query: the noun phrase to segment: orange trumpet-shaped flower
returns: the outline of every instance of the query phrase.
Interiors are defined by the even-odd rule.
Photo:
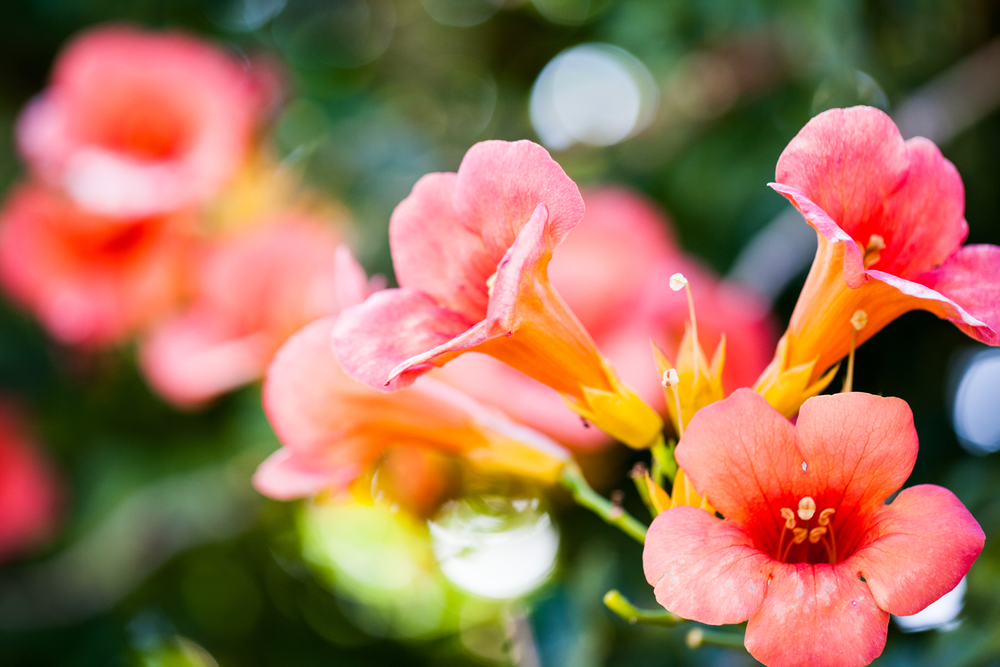
[[[961,246],[969,230],[964,219],[964,188],[958,172],[930,141],[920,138],[904,141],[895,125],[882,111],[866,107],[830,110],[810,120],[780,156],[772,187],[791,201],[818,233],[819,244],[814,262],[775,358],[754,387],[784,414],[792,415],[806,398],[821,391],[833,376],[826,371],[848,353],[855,330],[850,320],[859,309],[867,314],[867,325],[856,332],[858,346],[906,311],[923,309],[950,320],[971,337],[991,345],[1000,345],[1000,247],[985,245]]]
[[[585,216],[554,254],[547,271],[553,284],[622,379],[649,405],[663,415],[670,402],[664,403],[660,375],[650,362],[650,338],[672,355],[682,346],[689,311],[686,295],[669,289],[669,276],[681,270],[692,281],[698,314],[698,333],[702,344],[714,348],[725,331],[740,334],[727,340],[727,358],[722,380],[728,391],[752,384],[769,361],[777,339],[767,312],[752,292],[719,279],[680,251],[673,240],[669,220],[652,202],[635,192],[619,187],[604,187],[582,192],[586,208]],[[515,419],[541,431],[574,449],[595,449],[608,446],[613,440],[605,433],[582,422],[551,389],[487,355],[468,354],[453,360],[435,374],[481,401],[496,406]]]
[[[470,148],[457,172],[424,176],[394,212],[390,224],[390,241],[399,289],[385,290],[341,314],[334,336],[339,361],[349,375],[373,387],[391,391],[406,386],[417,377],[466,351],[487,353],[560,393],[575,412],[612,436],[634,447],[650,446],[660,437],[661,417],[622,382],[549,280],[547,269],[554,250],[583,217],[584,205],[578,189],[542,147],[527,141],[512,143],[489,141]]]
[[[401,494],[415,499],[415,505],[422,506],[444,486],[433,479],[405,480],[406,473],[436,477],[447,467],[447,460],[460,460],[480,469],[517,474],[553,483],[569,458],[568,453],[543,435],[514,423],[495,410],[487,408],[456,389],[429,377],[395,393],[381,392],[349,378],[338,366],[330,340],[336,317],[330,316],[316,321],[294,334],[279,350],[269,368],[264,387],[264,406],[270,421],[284,447],[264,462],[253,477],[256,488],[272,498],[290,499],[341,488],[375,467],[407,487]]]

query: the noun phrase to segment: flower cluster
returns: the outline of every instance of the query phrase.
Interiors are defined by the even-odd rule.
[[[959,247],[966,233],[961,182],[953,166],[926,140],[903,141],[887,116],[869,107],[825,112],[811,121],[780,156],[774,188],[789,198],[819,234],[818,252],[788,329],[766,369],[763,356],[773,343],[766,315],[750,295],[717,280],[677,250],[655,208],[620,188],[581,192],[541,147],[529,142],[485,142],[470,148],[457,173],[430,174],[421,179],[392,215],[389,234],[398,288],[383,290],[300,331],[280,350],[268,373],[264,402],[284,445],[257,471],[257,489],[280,499],[335,492],[377,469],[380,486],[418,513],[448,494],[446,459],[467,468],[562,481],[580,502],[645,542],[643,565],[658,601],[676,617],[714,625],[747,622],[747,650],[767,665],[865,665],[882,653],[890,614],[914,614],[956,586],[982,549],[985,535],[953,493],[936,486],[909,487],[885,503],[907,481],[918,451],[911,412],[904,401],[849,391],[820,397],[844,356],[905,311],[920,307],[952,320],[966,333],[991,345],[1000,342],[1000,249],[990,246]],[[652,452],[653,474],[640,471],[636,481],[655,518],[647,533],[616,504],[595,499],[566,450],[510,418],[524,422],[571,448],[594,448],[612,439]],[[662,434],[664,415],[680,440],[673,450]]]
[[[337,265],[354,261],[349,258],[335,259],[343,231],[343,215],[335,205],[310,196],[272,159],[261,136],[283,90],[280,75],[267,61],[243,61],[202,40],[179,33],[159,33],[119,26],[96,28],[75,38],[58,57],[48,87],[27,106],[17,124],[17,143],[31,175],[10,194],[0,215],[0,282],[11,297],[33,311],[53,337],[65,344],[91,349],[138,338],[142,367],[153,389],[178,406],[194,406],[261,376],[277,347],[293,332],[317,317],[337,312],[344,303],[362,299],[368,292],[350,283],[341,295]]]
[[[765,665],[866,665],[885,646],[889,614],[913,615],[955,587],[981,552],[985,537],[976,520],[951,492],[931,484],[904,488],[919,450],[913,416],[903,400],[852,392],[854,350],[909,309],[929,310],[980,342],[1000,345],[1000,247],[965,245],[964,189],[956,168],[927,139],[904,140],[888,116],[868,106],[828,111],[812,119],[782,152],[772,187],[791,202],[818,234],[818,251],[787,329],[779,339],[767,308],[752,291],[722,279],[678,248],[665,215],[638,193],[609,185],[581,190],[542,147],[529,141],[486,141],[470,147],[456,172],[424,175],[390,216],[389,243],[397,287],[367,275],[344,244],[346,217],[336,204],[310,193],[271,157],[264,135],[284,89],[280,74],[262,60],[241,59],[187,35],[106,26],[83,34],[63,50],[46,89],[27,106],[17,125],[17,142],[30,171],[0,211],[0,284],[60,342],[87,350],[135,340],[141,368],[153,390],[175,406],[192,407],[263,377],[263,408],[283,446],[259,466],[252,483],[274,499],[386,497],[409,517],[428,518],[487,479],[494,484],[563,485],[577,501],[644,543],[643,570],[672,623],[746,624],[745,647]],[[0,504],[27,502],[18,522],[0,525],[0,557],[45,533],[58,501],[48,470],[0,414]],[[574,457],[618,441],[650,459],[632,475],[654,521],[647,527],[591,489]],[[844,391],[823,396],[844,357],[849,359]]]

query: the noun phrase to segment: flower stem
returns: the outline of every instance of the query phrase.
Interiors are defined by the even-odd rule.
[[[734,647],[744,648],[745,633],[737,633],[707,629],[702,627],[696,627],[687,632],[686,644],[692,649],[707,645]]]
[[[847,370],[842,390],[842,392],[852,392],[853,388],[853,381],[855,358],[855,354],[857,333],[857,329],[852,329],[850,353],[849,354]]]
[[[675,446],[674,440],[667,444],[661,435],[658,441],[651,447],[652,457],[652,464],[651,477],[660,487],[664,486],[663,479],[665,477],[673,484],[678,468],[673,453]]]
[[[665,609],[651,610],[638,609],[617,590],[610,590],[605,595],[603,599],[605,605],[619,617],[631,624],[643,624],[665,626],[674,626],[687,620]]]
[[[589,509],[599,516],[606,522],[617,527],[640,543],[644,543],[647,528],[619,506],[613,503],[596,492],[590,487],[578,465],[574,463],[568,463],[563,469],[561,476],[561,483],[571,494],[574,500],[580,505]]]

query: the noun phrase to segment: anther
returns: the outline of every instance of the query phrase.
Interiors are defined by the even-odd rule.
[[[791,509],[787,508],[781,508],[780,512],[782,517],[785,519],[785,529],[791,530],[795,527],[796,523],[795,519],[795,515]]]
[[[806,521],[810,520],[816,512],[816,503],[811,497],[807,496],[800,499],[797,513],[799,518]]]
[[[661,380],[661,385],[666,388],[671,388],[676,386],[679,382],[679,378],[677,372],[674,368],[671,368],[664,371]]]
[[[492,297],[493,292],[495,284],[497,277],[497,272],[494,272],[488,279],[487,277],[486,283],[488,291],[488,296]]]
[[[815,544],[819,542],[822,537],[827,531],[827,527],[816,527],[809,531],[808,539],[811,544]]]
[[[822,511],[819,516],[818,521],[819,526],[825,526],[829,525],[830,521],[830,517],[835,513],[835,509],[831,508],[827,508]]]
[[[864,266],[865,270],[869,268],[880,260],[880,252],[886,247],[883,237],[877,234],[872,234],[865,248]]]
[[[853,315],[850,321],[853,327],[857,331],[859,331],[866,327],[868,318],[865,311],[858,309]]]
[[[807,539],[809,531],[804,528],[795,528],[793,531],[793,544],[801,544]]]
[[[688,285],[688,281],[683,274],[678,272],[674,274],[670,277],[669,282],[670,288],[674,291],[679,291]]]

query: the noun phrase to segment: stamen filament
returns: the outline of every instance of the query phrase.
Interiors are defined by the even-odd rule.
[[[699,342],[693,297],[689,284],[685,283],[685,288],[688,300],[690,323],[691,321],[691,330],[693,346],[694,381],[692,385],[697,386],[699,378],[699,358],[700,342]]]
[[[857,345],[857,332],[864,328],[867,323],[867,316],[864,310],[857,310],[852,317],[850,321],[852,326],[851,343],[847,369],[843,386],[842,392],[852,392],[854,370],[856,343]]]

